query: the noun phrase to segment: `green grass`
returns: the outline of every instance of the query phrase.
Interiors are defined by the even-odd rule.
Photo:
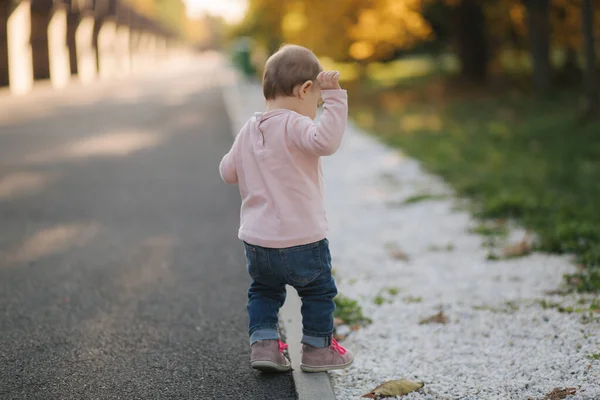
[[[419,194],[412,196],[409,197],[404,200],[403,204],[407,205],[412,204],[418,203],[424,201],[438,200],[442,200],[447,198],[447,195],[441,194],[436,194],[422,193],[424,194]]]
[[[372,63],[367,66],[366,77],[374,84],[381,86],[388,86],[392,85],[399,80],[416,79],[421,79],[433,75],[453,73],[459,69],[458,61],[454,55],[450,54],[446,54],[439,57],[435,57],[427,55],[416,55],[385,63]],[[331,69],[340,71],[342,83],[346,83],[359,80],[359,64],[354,62],[345,63],[337,62],[325,57],[320,57],[320,60],[325,70]]]
[[[448,243],[447,245],[443,246],[435,245],[431,245],[428,247],[428,251],[436,252],[440,252],[444,251],[446,252],[450,252],[454,251],[455,247],[456,246],[452,243]]]
[[[386,287],[377,295],[373,298],[373,302],[377,305],[382,305],[387,302],[387,303],[391,303],[393,302],[393,298],[399,294],[400,293],[400,289],[396,287]]]
[[[412,81],[392,88],[358,85],[350,86],[350,116],[363,128],[379,136],[384,142],[401,148],[410,155],[422,161],[429,170],[444,177],[460,195],[474,200],[476,216],[485,219],[514,219],[538,234],[537,249],[554,253],[573,253],[584,267],[581,273],[567,277],[569,284],[581,291],[600,291],[600,122],[578,123],[579,93],[565,91],[553,94],[551,99],[541,100],[514,90],[493,95],[464,89],[459,94],[441,79],[430,79],[428,84]]]
[[[591,354],[587,357],[591,360],[595,360],[596,361],[600,360],[600,353],[594,353],[592,354]]]
[[[356,300],[354,300],[340,294],[338,294],[334,299],[335,304],[336,308],[334,312],[334,317],[340,318],[345,323],[349,325],[357,325],[362,326],[370,324],[372,322],[370,318],[364,316],[362,309]]]
[[[544,309],[558,308],[560,305],[559,303],[551,302],[547,301],[546,299],[542,299],[538,301],[539,305]]]
[[[519,304],[513,301],[507,301],[504,303],[504,307],[494,307],[487,305],[479,305],[473,306],[473,309],[479,311],[489,311],[495,313],[500,313],[511,314],[519,310]]]
[[[505,225],[489,224],[485,224],[483,223],[475,227],[469,229],[469,232],[477,234],[484,236],[503,237],[507,235],[508,231]]]
[[[546,301],[545,299],[535,301],[544,309],[555,309],[561,313],[590,313],[593,317],[593,313],[597,311],[596,310],[594,302],[593,302],[587,307],[581,307],[567,306],[559,304],[560,303]],[[577,304],[582,304],[581,302]]]
[[[412,296],[405,296],[403,299],[404,302],[409,304],[414,303],[421,303],[423,300],[424,299],[420,296],[416,297]]]

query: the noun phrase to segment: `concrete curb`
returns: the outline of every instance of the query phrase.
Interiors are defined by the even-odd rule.
[[[301,345],[302,319],[300,311],[301,305],[301,300],[294,288],[287,286],[287,294],[286,301],[280,312],[280,318],[283,322],[288,346],[288,351],[293,369],[292,373],[298,397],[298,400],[334,400],[336,399],[328,373],[305,373],[300,370],[301,352]]]
[[[286,301],[280,312],[280,320],[283,324],[288,346],[288,352],[293,368],[292,374],[297,392],[298,400],[332,400],[336,399],[328,373],[305,373],[300,370],[302,319],[300,311],[301,301],[295,289],[287,285],[287,294]],[[245,115],[240,86],[241,77],[230,68],[223,67],[222,72],[222,92],[224,103],[232,124],[232,133],[235,137],[250,115]]]

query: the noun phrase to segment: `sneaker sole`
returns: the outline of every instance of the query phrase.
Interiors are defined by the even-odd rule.
[[[251,363],[251,367],[260,371],[267,372],[287,372],[292,370],[292,365],[281,365],[271,361],[255,361]]]
[[[354,360],[353,360],[345,364],[337,365],[314,366],[311,366],[303,364],[301,364],[300,369],[305,372],[312,373],[325,372],[333,370],[336,370],[345,369],[349,367],[353,364]]]

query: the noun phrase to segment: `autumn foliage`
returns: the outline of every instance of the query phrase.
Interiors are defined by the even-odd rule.
[[[390,61],[408,53],[422,52],[435,53],[453,53],[460,61],[463,75],[471,81],[484,81],[492,74],[504,73],[508,69],[532,63],[541,86],[550,85],[554,64],[567,68],[580,62],[583,50],[584,36],[582,32],[582,2],[578,0],[351,0],[328,1],[312,0],[250,0],[247,14],[242,22],[235,30],[235,35],[252,37],[265,54],[271,53],[282,43],[296,43],[311,48],[320,56],[325,56],[340,62],[355,62],[361,64]],[[600,3],[594,1],[593,14],[596,36],[600,35]]]

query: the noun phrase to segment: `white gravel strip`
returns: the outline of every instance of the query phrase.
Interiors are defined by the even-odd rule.
[[[451,190],[439,179],[423,171],[418,162],[384,146],[350,124],[341,151],[324,161],[331,248],[340,293],[358,301],[374,323],[349,335],[343,344],[356,353],[355,365],[348,370],[331,374],[337,398],[341,400],[356,399],[384,381],[394,379],[411,379],[425,381],[425,388],[402,398],[407,400],[426,399],[539,399],[556,387],[578,387],[577,394],[568,399],[600,399],[600,361],[588,357],[600,352],[600,315],[580,312],[561,313],[552,303],[586,309],[595,297],[575,295],[551,296],[545,292],[558,288],[563,280],[563,274],[576,271],[570,258],[539,254],[510,260],[487,261],[488,250],[481,246],[485,238],[468,232],[476,224],[467,211],[456,211],[457,201],[451,197],[402,205],[405,199],[422,193],[451,194]],[[245,116],[263,108],[258,85],[241,84],[240,91]],[[421,319],[441,311],[450,319],[447,324],[418,324]],[[393,260],[385,246],[391,244],[397,246],[409,255],[409,261]],[[389,294],[388,288],[398,288],[398,295]],[[519,237],[523,233],[517,230],[510,237]],[[380,306],[375,303],[377,297],[385,300]]]

